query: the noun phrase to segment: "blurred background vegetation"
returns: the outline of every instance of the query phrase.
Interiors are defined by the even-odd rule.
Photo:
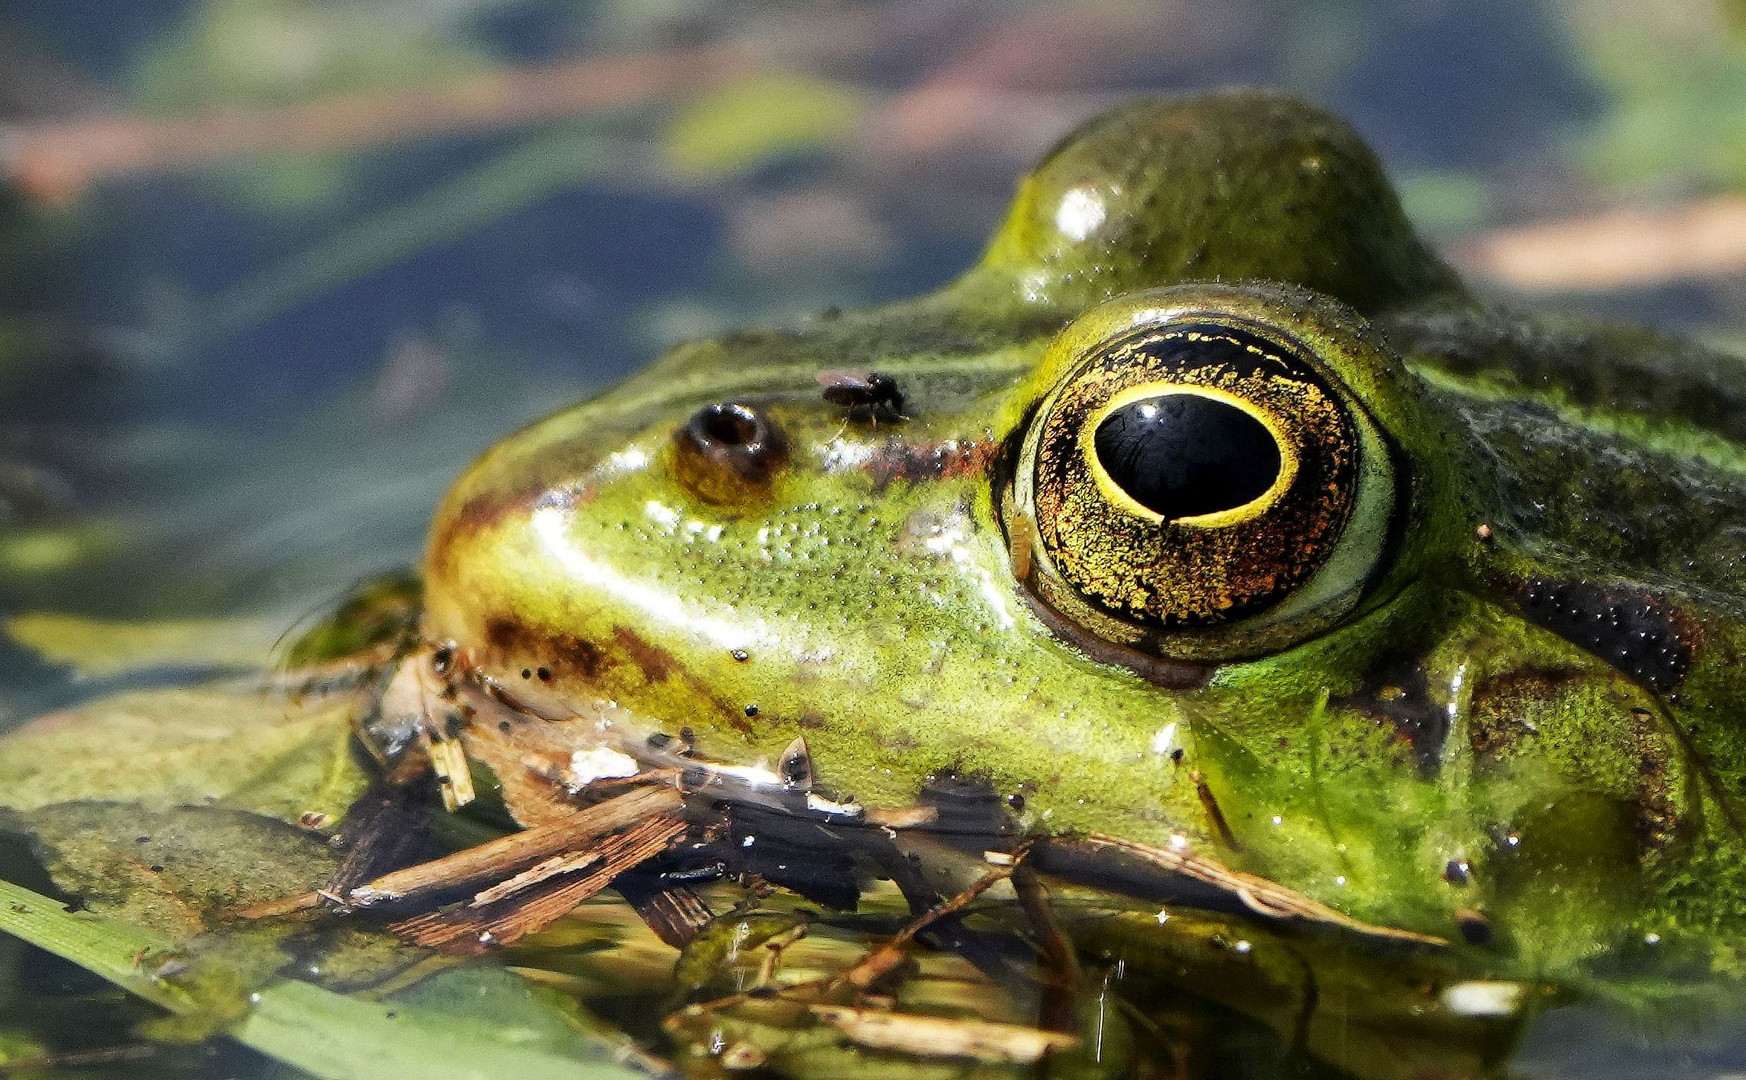
[[[1723,0],[1151,0],[760,3],[639,0],[5,0],[0,5],[0,615],[0,723],[90,689],[104,668],[77,658],[132,647],[163,658],[166,679],[257,649],[364,575],[415,560],[430,507],[465,460],[509,429],[630,371],[678,338],[910,294],[945,281],[974,258],[1017,177],[1039,151],[1103,104],[1130,95],[1245,83],[1291,88],[1343,112],[1376,144],[1421,225],[1486,289],[1560,307],[1699,330],[1725,342],[1746,320],[1746,2]]]

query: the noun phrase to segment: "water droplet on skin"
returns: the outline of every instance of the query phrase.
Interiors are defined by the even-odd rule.
[[[1176,721],[1165,725],[1154,734],[1151,741],[1151,749],[1154,754],[1163,755],[1171,752],[1175,747],[1175,741],[1178,728]]]

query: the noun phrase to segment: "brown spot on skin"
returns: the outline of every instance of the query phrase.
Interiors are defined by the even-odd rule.
[[[644,675],[649,682],[660,682],[669,677],[676,664],[675,658],[667,651],[645,640],[627,627],[619,626],[612,629],[615,643]]]
[[[1685,819],[1680,812],[1668,755],[1673,752],[1661,716],[1648,709],[1635,707],[1618,718],[1630,730],[1630,752],[1638,763],[1635,791],[1630,797],[1635,810],[1638,857],[1646,862],[1676,842]],[[1536,706],[1557,698],[1560,685],[1582,677],[1578,669],[1562,668],[1543,671],[1520,669],[1478,683],[1473,694],[1476,705],[1469,717],[1470,742],[1476,756],[1504,762],[1513,756],[1518,742],[1535,734],[1533,727],[1521,718],[1536,711]]]
[[[488,491],[471,497],[453,512],[440,515],[434,524],[429,548],[430,556],[426,570],[431,577],[443,577],[452,569],[455,545],[462,537],[479,534],[512,517],[526,516],[535,510],[547,507],[575,508],[585,505],[597,493],[594,485],[584,482],[555,485],[544,482],[506,490]]]
[[[614,643],[621,652],[643,675],[647,682],[656,683],[675,677],[681,678],[696,696],[711,703],[716,713],[727,725],[744,734],[750,734],[754,729],[747,721],[743,705],[730,702],[718,696],[708,684],[691,673],[680,660],[667,650],[645,639],[628,627],[618,626],[613,629]]]
[[[1503,758],[1509,757],[1516,742],[1530,734],[1530,730],[1520,719],[1532,706],[1552,699],[1561,685],[1581,676],[1582,672],[1573,668],[1538,669],[1520,668],[1504,674],[1481,680],[1475,684],[1473,694],[1474,707],[1469,715],[1469,743],[1475,755]]]
[[[962,441],[950,439],[934,443],[917,443],[893,437],[856,467],[864,470],[871,476],[876,490],[882,490],[894,481],[914,483],[932,480],[961,478],[984,473],[994,458],[998,446],[991,440]]]
[[[600,644],[569,633],[532,626],[513,614],[499,614],[487,618],[484,629],[485,644],[495,655],[492,659],[520,675],[523,664],[532,661],[524,677],[550,683],[571,674],[597,686],[625,664],[632,665],[649,685],[679,676],[698,697],[710,703],[724,723],[745,734],[752,730],[745,717],[743,704],[720,699],[705,682],[692,675],[675,655],[622,626],[613,628],[611,645]],[[503,688],[493,685],[490,692],[503,693]]]
[[[571,634],[532,627],[514,615],[494,615],[487,619],[485,626],[485,642],[500,654],[535,658],[547,662],[538,669],[540,680],[550,682],[555,673],[572,672],[585,680],[597,681],[611,665],[611,659],[599,645]]]
[[[1639,857],[1647,860],[1670,847],[1677,838],[1682,822],[1675,801],[1666,753],[1666,741],[1661,737],[1656,716],[1647,709],[1633,708],[1630,712],[1634,748],[1639,764],[1637,791],[1637,834]]]
[[[1330,704],[1348,708],[1392,725],[1397,735],[1411,746],[1420,775],[1428,778],[1436,773],[1441,763],[1450,723],[1448,712],[1430,699],[1426,671],[1418,659],[1411,656],[1394,655],[1382,658],[1367,675],[1364,686],[1357,694],[1335,699]]]
[[[890,752],[903,752],[915,749],[919,744],[913,735],[905,729],[898,729],[884,733],[876,731],[871,734],[871,738],[883,749]]]

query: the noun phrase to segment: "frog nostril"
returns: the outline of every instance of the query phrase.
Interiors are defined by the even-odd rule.
[[[678,481],[701,500],[718,505],[748,501],[763,496],[790,456],[787,441],[779,426],[761,410],[741,403],[717,403],[698,409],[674,435],[673,472]]]
[[[718,404],[708,406],[698,412],[692,420],[701,436],[725,446],[747,446],[760,441],[761,428],[767,425],[763,417],[747,406],[731,404]]]

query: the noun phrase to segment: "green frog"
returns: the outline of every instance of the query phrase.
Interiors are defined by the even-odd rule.
[[[1243,91],[1133,102],[1102,114],[1058,144],[1027,177],[978,265],[933,294],[875,309],[680,346],[631,380],[509,437],[467,470],[437,512],[423,566],[422,648],[406,660],[365,730],[388,761],[417,739],[448,748],[465,728],[471,771],[449,749],[434,755],[452,803],[492,782],[523,826],[540,822],[543,802],[665,768],[696,771],[730,798],[899,837],[976,822],[960,849],[1065,875],[1096,851],[1126,850],[1193,889],[1148,888],[1163,930],[1175,911],[1226,904],[1234,918],[1295,917],[1448,957],[1472,979],[1558,981],[1657,956],[1732,974],[1746,894],[1746,682],[1746,369],[1736,360],[1645,331],[1525,317],[1477,298],[1414,232],[1371,150],[1339,119],[1290,97]]]

